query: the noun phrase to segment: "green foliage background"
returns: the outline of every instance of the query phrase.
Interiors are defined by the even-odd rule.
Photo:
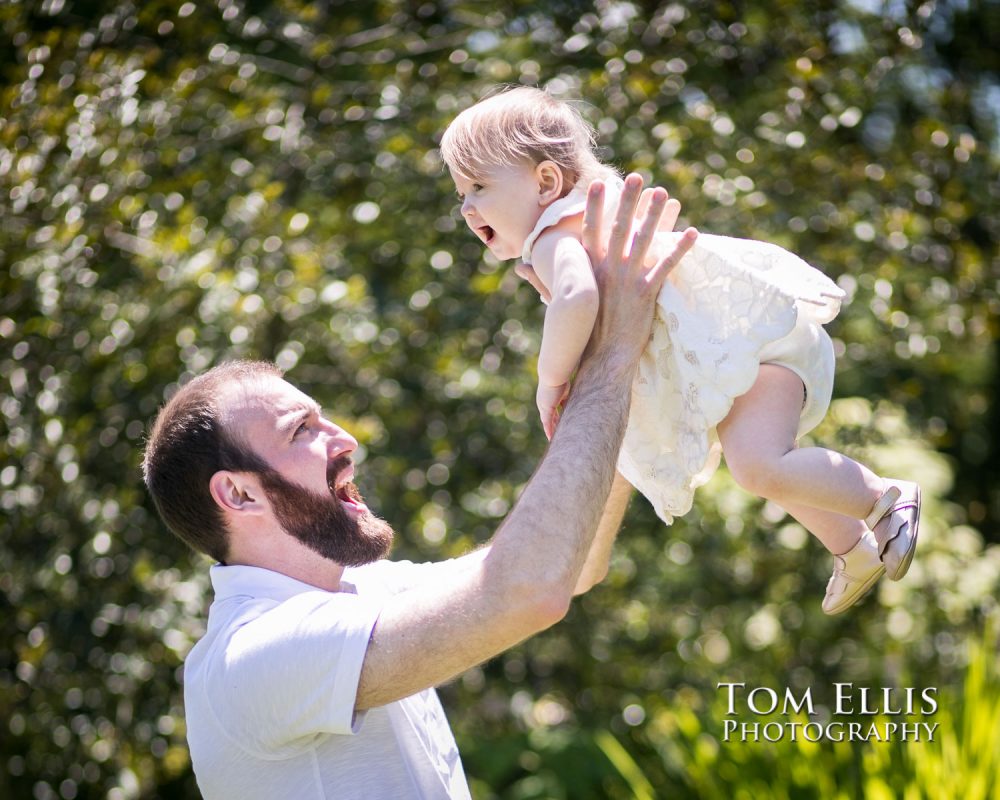
[[[437,560],[486,540],[513,503],[545,447],[531,400],[541,312],[531,292],[466,233],[434,146],[447,120],[498,82],[541,84],[580,101],[611,161],[665,186],[684,204],[684,220],[710,232],[768,239],[793,249],[837,279],[852,301],[830,327],[840,354],[835,406],[813,438],[924,484],[926,505],[920,554],[905,582],[886,583],[852,614],[830,620],[818,609],[830,562],[819,546],[774,508],[743,495],[721,471],[686,518],[665,530],[641,500],[634,501],[607,581],[577,603],[566,622],[442,690],[477,797],[997,797],[994,741],[999,705],[995,627],[1000,570],[997,146],[1000,141],[1000,5],[995,0],[803,2],[372,1],[13,2],[0,3],[0,430],[0,797],[194,797],[178,680],[184,655],[203,630],[208,568],[166,533],[143,490],[138,468],[144,432],[158,406],[180,381],[227,357],[272,358],[363,442],[360,482],[375,507],[399,529],[398,557]],[[829,705],[832,685],[941,687],[941,741],[933,746],[723,743],[718,681],[813,691]]]

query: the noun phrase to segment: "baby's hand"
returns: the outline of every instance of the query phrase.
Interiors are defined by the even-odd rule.
[[[514,269],[516,275],[534,287],[539,294],[544,303],[549,304],[551,301],[551,294],[549,290],[545,285],[538,277],[531,265],[523,263],[518,263]]]
[[[568,382],[561,385],[553,387],[539,384],[536,394],[536,402],[546,437],[551,440],[562,410],[562,406],[569,394],[570,385]]]

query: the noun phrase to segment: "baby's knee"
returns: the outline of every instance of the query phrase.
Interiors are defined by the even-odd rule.
[[[742,455],[734,458],[727,453],[726,458],[727,467],[737,484],[746,491],[759,497],[773,499],[780,496],[783,483],[782,472],[780,468],[780,457],[775,457],[765,454]]]

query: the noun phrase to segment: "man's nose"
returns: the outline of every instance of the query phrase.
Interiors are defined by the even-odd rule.
[[[324,420],[328,435],[328,448],[332,455],[336,456],[349,454],[358,449],[358,443],[356,439],[344,429],[331,422]]]

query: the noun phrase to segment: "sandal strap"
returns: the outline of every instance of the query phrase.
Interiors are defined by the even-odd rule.
[[[895,486],[891,486],[877,500],[868,516],[864,518],[864,523],[869,529],[873,531],[877,524],[888,514],[892,512],[894,505],[901,495],[901,490]]]

